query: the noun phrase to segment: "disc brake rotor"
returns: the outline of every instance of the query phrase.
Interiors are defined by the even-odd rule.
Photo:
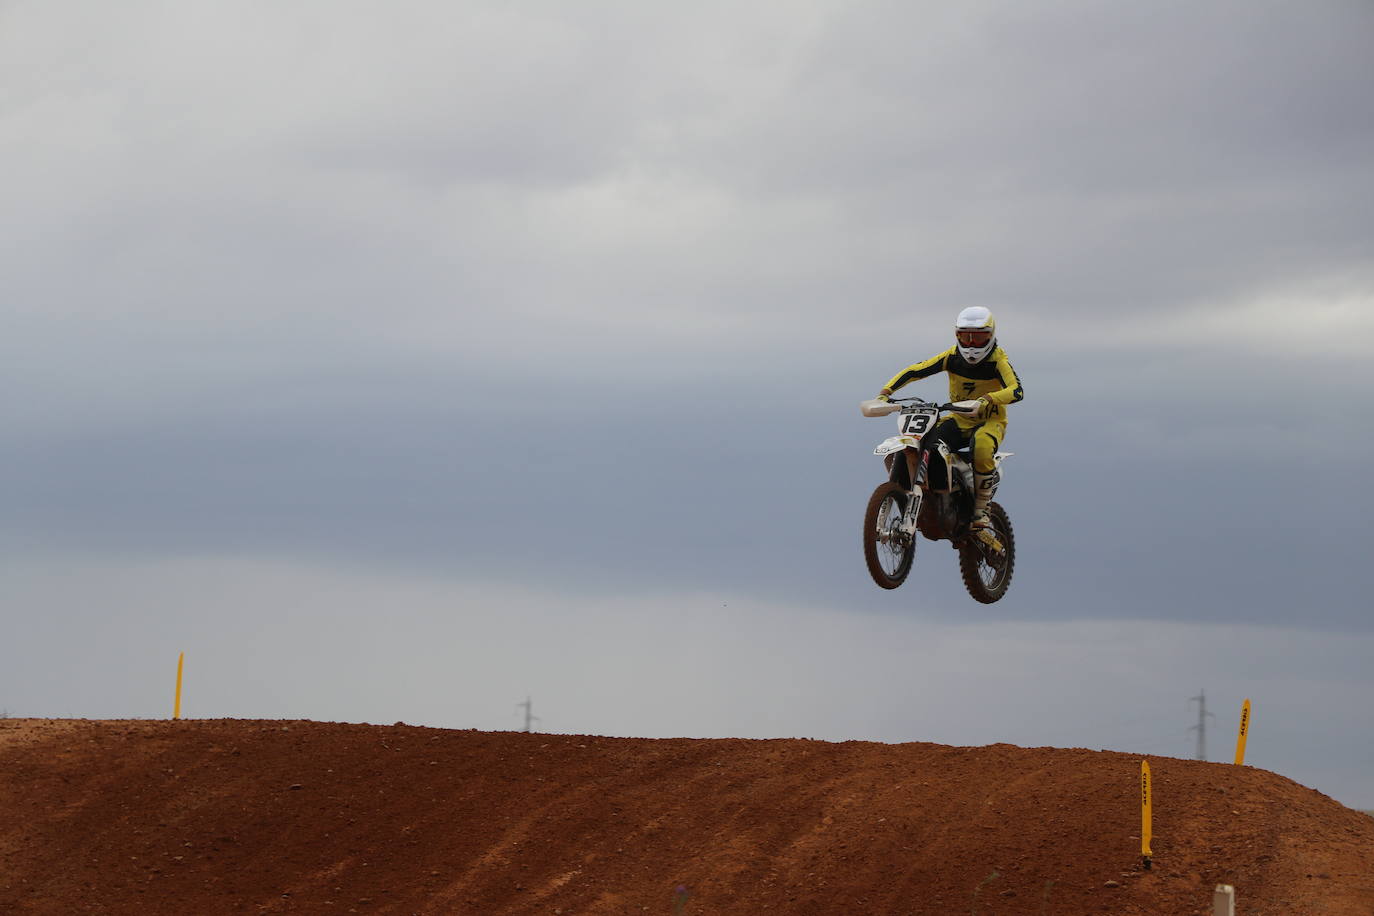
[[[904,543],[901,528],[901,508],[895,501],[889,501],[886,506],[881,518],[878,534],[878,540],[883,544],[900,546]]]

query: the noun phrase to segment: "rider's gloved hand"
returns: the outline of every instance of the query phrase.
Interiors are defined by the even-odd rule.
[[[884,401],[884,402],[888,401],[891,393],[892,393],[890,389],[884,388],[880,392],[876,397],[875,400]]]
[[[987,419],[995,413],[997,407],[987,397],[980,397],[978,400],[978,406],[976,416],[979,419]]]

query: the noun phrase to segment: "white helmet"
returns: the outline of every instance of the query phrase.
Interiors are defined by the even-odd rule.
[[[973,306],[965,309],[958,314],[955,328],[957,348],[959,353],[968,364],[977,364],[987,357],[996,346],[996,323],[989,309],[979,306]]]

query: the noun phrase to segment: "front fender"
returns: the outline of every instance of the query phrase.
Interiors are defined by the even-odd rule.
[[[909,436],[889,437],[874,449],[874,455],[882,457],[907,448],[919,448],[919,440]]]

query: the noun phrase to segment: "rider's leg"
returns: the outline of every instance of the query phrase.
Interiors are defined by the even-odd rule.
[[[972,445],[974,476],[974,499],[971,526],[976,529],[990,527],[987,508],[996,490],[1000,477],[995,459],[995,455],[1004,435],[1006,425],[993,422],[982,424],[973,434]]]

